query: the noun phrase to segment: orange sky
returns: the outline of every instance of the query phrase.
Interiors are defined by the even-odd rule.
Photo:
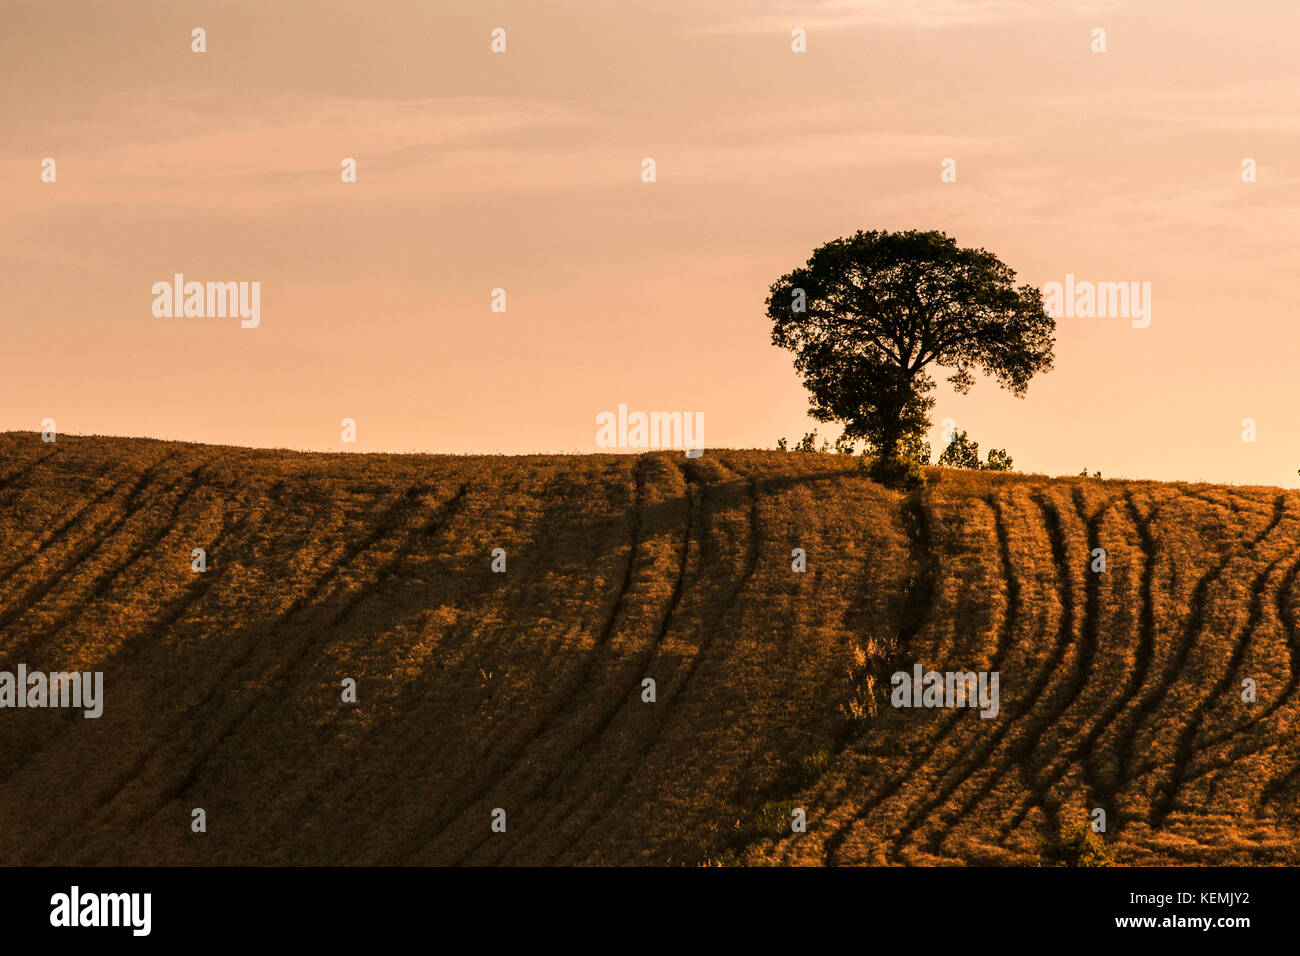
[[[49,416],[65,431],[330,450],[596,451],[596,414],[618,408],[702,411],[707,446],[768,447],[813,428],[789,355],[771,346],[766,287],[824,241],[862,229],[936,228],[997,254],[1033,285],[1065,279],[1151,282],[1152,325],[1135,330],[1127,319],[1059,319],[1056,366],[1019,401],[982,379],[966,398],[939,387],[932,443],[944,417],[1029,470],[1296,485],[1300,458],[1292,281],[1300,174],[1300,8],[1293,3],[827,0],[823,2],[250,2],[93,4],[7,0],[0,9],[0,295],[3,299],[0,429],[36,429]],[[186,279],[261,282],[261,322],[153,316],[153,282]],[[340,443],[342,418],[358,421],[358,444]],[[507,29],[507,53],[489,52],[492,27]],[[342,158],[357,158],[358,183],[340,182]],[[791,53],[792,28],[806,28],[808,53]],[[493,288],[507,289],[507,313],[489,311]],[[207,30],[207,53],[190,52],[192,28]],[[939,181],[944,157],[957,159],[957,183]],[[642,158],[656,159],[658,182],[640,182]],[[1240,181],[1244,157],[1257,160],[1258,183]],[[1090,52],[1092,28],[1106,29],[1106,53]],[[41,183],[41,160],[56,159],[57,182]],[[1241,442],[1242,418],[1256,419],[1258,441]]]

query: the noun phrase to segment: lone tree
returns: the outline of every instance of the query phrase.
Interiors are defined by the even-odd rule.
[[[843,423],[845,437],[867,439],[875,456],[870,470],[876,479],[897,487],[920,479],[918,463],[905,461],[901,449],[917,446],[929,423],[934,383],[927,370],[931,365],[952,371],[947,379],[960,394],[970,391],[976,370],[991,376],[1015,395],[1023,396],[1033,375],[1052,368],[1055,323],[1045,310],[1040,291],[1029,285],[1014,286],[1015,272],[984,249],[963,249],[941,231],[862,232],[832,241],[815,250],[806,264],[773,283],[767,303],[774,344],[791,350],[810,395],[810,415],[818,421]]]

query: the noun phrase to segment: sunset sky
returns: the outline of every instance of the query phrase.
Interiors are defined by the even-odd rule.
[[[1055,367],[1018,400],[981,378],[966,398],[939,386],[931,440],[938,452],[940,420],[950,417],[984,448],[1005,447],[1022,471],[1287,485],[1300,485],[1296,280],[1300,216],[1300,7],[1292,2],[1052,2],[1048,0],[829,0],[822,2],[245,2],[100,4],[7,0],[0,9],[0,294],[0,430],[35,430],[50,416],[60,431],[325,450],[473,452],[596,451],[596,415],[617,408],[703,412],[708,447],[772,447],[816,427],[788,354],[772,346],[763,304],[769,285],[826,241],[862,229],[936,229],[997,254],[1028,284],[1065,280],[1151,282],[1152,323],[1136,330],[1127,319],[1059,319]],[[261,282],[261,326],[242,330],[238,319],[155,317],[151,287],[178,272],[188,279]],[[357,444],[340,442],[342,418],[357,420]],[[357,159],[358,182],[341,182],[342,158]],[[206,29],[207,53],[190,52],[193,28]],[[506,29],[507,53],[490,52],[494,27]],[[807,53],[791,52],[792,29],[807,30]],[[957,182],[940,182],[940,162],[956,159]],[[41,182],[43,158],[57,161],[57,182]],[[507,312],[489,310],[495,287],[507,291]],[[640,181],[644,157],[656,160],[657,182]],[[1242,442],[1242,419],[1256,420],[1257,442]],[[1105,29],[1106,53],[1091,52],[1093,28]],[[1258,182],[1242,182],[1244,158],[1256,160]]]

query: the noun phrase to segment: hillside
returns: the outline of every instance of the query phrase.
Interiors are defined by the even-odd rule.
[[[103,717],[70,710],[0,709],[0,864],[1038,863],[1040,837],[1100,806],[1107,811],[1105,842],[1120,864],[1298,862],[1300,500],[1282,490],[934,471],[924,491],[903,497],[867,481],[848,456],[771,452],[522,457],[322,455],[135,440],[3,434],[0,445],[0,670],[104,671]],[[889,674],[913,668],[999,671],[1000,711],[892,708]],[[790,833],[791,807],[806,808],[807,833]],[[206,549],[208,571],[191,571],[191,549]],[[190,832],[194,807],[206,810],[207,832]],[[1257,681],[1258,701],[1242,702],[1242,679]],[[492,573],[493,548],[507,551],[506,573]],[[343,679],[357,681],[357,703],[342,702]],[[806,550],[807,572],[792,572],[792,549]],[[507,810],[506,833],[489,828],[496,807]],[[1107,550],[1106,572],[1089,571],[1097,547]],[[645,677],[656,681],[657,701],[642,702]]]

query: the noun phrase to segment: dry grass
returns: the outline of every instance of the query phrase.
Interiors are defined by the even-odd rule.
[[[713,451],[694,461],[678,455],[501,457],[307,455],[154,441],[0,434],[0,669],[104,670],[107,701],[101,720],[57,710],[0,711],[0,862],[33,864],[500,863],[1039,863],[1052,839],[1100,806],[1108,815],[1103,851],[1117,863],[1297,863],[1300,501],[1278,490],[938,471],[922,491],[902,497],[869,482],[846,455]],[[889,673],[918,661],[935,670],[999,669],[1002,716],[984,721],[972,710],[896,710],[888,705]],[[208,833],[190,833],[190,808],[206,808]],[[342,678],[358,680],[359,704],[340,702]],[[808,832],[790,834],[791,808],[807,809]],[[208,549],[210,571],[190,572],[193,547]],[[491,808],[507,808],[507,833],[489,831]],[[1107,549],[1107,573],[1089,573],[1093,547]],[[508,551],[507,574],[489,572],[494,547]],[[1241,702],[1243,677],[1257,680],[1258,703]],[[791,572],[791,549],[806,549],[808,572]],[[657,681],[657,703],[641,702],[643,678]]]

